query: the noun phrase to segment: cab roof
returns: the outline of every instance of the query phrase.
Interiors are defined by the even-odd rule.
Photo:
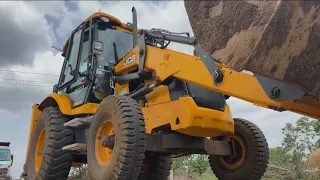
[[[91,15],[84,20],[83,22],[88,22],[92,19],[99,17],[105,17],[114,22],[118,24],[122,27],[128,29],[127,24],[123,23],[117,18],[111,15],[98,11],[100,12],[96,12]],[[71,36],[70,36],[66,42],[63,48],[63,52],[65,52],[67,50],[69,42],[70,42]]]

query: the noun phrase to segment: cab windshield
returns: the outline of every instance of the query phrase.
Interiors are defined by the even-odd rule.
[[[133,49],[133,42],[132,34],[130,34],[118,28],[114,25],[107,23],[99,23],[98,26],[98,40],[102,42],[103,42],[103,53],[100,57],[100,66],[103,61],[103,66],[108,66],[108,62],[115,64],[120,60],[129,52]]]

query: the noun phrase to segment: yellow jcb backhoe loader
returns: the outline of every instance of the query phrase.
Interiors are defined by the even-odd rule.
[[[67,179],[71,166],[78,164],[88,164],[88,170],[92,180],[119,179],[125,180],[144,179],[168,179],[173,157],[194,154],[209,154],[210,165],[214,174],[221,180],[254,180],[261,179],[266,169],[269,160],[268,145],[265,137],[259,128],[249,121],[232,117],[230,109],[225,100],[231,96],[242,99],[263,107],[281,111],[291,111],[319,119],[320,107],[318,99],[293,86],[257,75],[251,75],[229,69],[202,49],[198,41],[187,33],[176,33],[161,29],[137,29],[137,16],[134,7],[132,10],[133,22],[125,24],[113,16],[100,12],[95,13],[89,17],[73,31],[71,36],[64,46],[62,54],[65,58],[58,84],[54,86],[53,92],[39,104],[35,104],[33,108],[26,161],[23,174],[30,180],[54,180]],[[190,55],[167,49],[170,42],[185,44],[194,46],[197,56]]]

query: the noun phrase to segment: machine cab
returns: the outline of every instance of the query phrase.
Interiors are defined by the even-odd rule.
[[[121,23],[119,20],[109,15],[100,12],[92,15],[75,29],[72,33],[70,38],[65,45],[63,55],[65,58],[58,85],[54,89],[55,92],[64,94],[68,96],[72,102],[73,108],[84,104],[88,102],[98,103],[106,96],[112,94],[113,88],[110,82],[112,76],[111,71],[114,65],[133,49],[132,40],[132,33],[126,24]]]

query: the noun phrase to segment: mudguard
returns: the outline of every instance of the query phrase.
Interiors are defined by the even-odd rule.
[[[47,107],[54,106],[58,106],[61,112],[66,115],[90,114],[94,114],[99,105],[100,104],[88,103],[83,105],[72,109],[72,105],[71,101],[68,96],[62,94],[52,93],[51,93],[39,104],[34,104],[32,107],[32,114],[30,124],[29,134],[27,147],[26,156],[27,158],[28,152],[30,147],[29,146],[33,132],[36,126],[36,122],[41,113],[41,111]],[[26,157],[25,161],[24,170],[26,173],[27,166],[26,168],[27,159]]]

